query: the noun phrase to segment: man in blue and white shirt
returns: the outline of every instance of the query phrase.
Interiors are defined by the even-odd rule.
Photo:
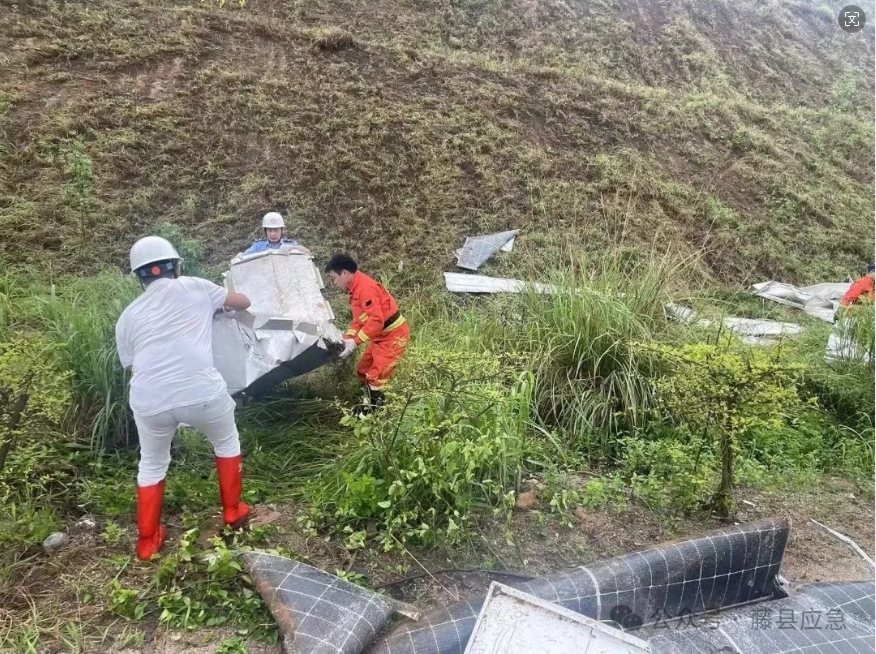
[[[246,255],[263,252],[272,249],[278,249],[283,246],[294,246],[306,254],[311,255],[310,251],[295,240],[283,237],[283,230],[285,226],[283,217],[278,212],[270,212],[264,215],[262,223],[266,238],[255,242],[252,246],[242,254]]]

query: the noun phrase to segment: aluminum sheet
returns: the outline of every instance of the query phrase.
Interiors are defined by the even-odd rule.
[[[318,324],[333,321],[335,316],[321,292],[324,287],[323,281],[311,257],[292,249],[280,249],[240,257],[234,260],[225,281],[227,289],[246,294],[252,304],[248,312],[256,317],[255,328],[259,328],[263,322],[272,319],[282,319],[313,324]]]
[[[573,611],[494,581],[491,585],[465,650],[464,654],[492,654],[499,651],[505,654],[529,654],[533,652],[543,652],[553,654],[650,654],[651,648],[647,642]]]
[[[528,283],[519,279],[500,278],[462,273],[454,273],[444,272],[446,289],[452,292],[469,293],[484,293],[489,294],[502,292],[509,293],[520,293],[527,287]],[[529,283],[532,288],[541,293],[550,293],[555,292],[555,288],[549,285],[538,283]]]
[[[835,283],[829,282],[804,287],[800,287],[773,281],[768,281],[752,285],[750,289],[754,294],[772,301],[799,309],[814,317],[832,323],[841,298],[851,286],[850,282]]]
[[[214,321],[213,338],[214,364],[226,382],[230,394],[237,398],[256,398],[265,394],[287,379],[310,372],[331,360],[340,350],[342,334],[333,323],[334,315],[329,304],[322,295],[323,281],[311,257],[291,248],[235,257],[223,282],[228,290],[245,294],[251,300],[251,307],[246,311],[217,315]]]
[[[464,269],[475,271],[489,259],[498,250],[509,252],[513,249],[514,241],[520,230],[511,230],[502,232],[476,236],[467,238],[461,251],[458,256],[457,266]]]

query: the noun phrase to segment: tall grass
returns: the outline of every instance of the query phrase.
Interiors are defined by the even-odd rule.
[[[130,444],[132,436],[129,429],[126,380],[115,350],[114,324],[125,306],[138,295],[139,288],[133,279],[110,270],[88,277],[61,277],[50,284],[20,270],[1,268],[0,276],[0,336],[4,336],[11,329],[36,329],[61,345],[65,368],[72,371],[73,399],[67,423],[71,436],[87,440],[95,450]]]
[[[839,330],[842,335],[841,342],[846,361],[862,366],[867,367],[872,371],[876,362],[874,357],[876,341],[876,315],[873,304],[866,304],[853,306],[841,313],[838,324]]]
[[[841,315],[840,321],[834,328],[839,336],[841,355],[838,359],[828,361],[825,356],[828,339],[832,336],[830,326],[823,324],[809,325],[795,341],[795,355],[805,363],[805,387],[808,393],[818,398],[819,405],[837,421],[854,432],[862,432],[872,440],[876,402],[874,398],[875,379],[872,350],[874,307],[855,307],[859,311],[850,318]]]
[[[595,260],[575,259],[567,266],[551,275],[550,282],[556,289],[555,293],[543,294],[532,291],[524,293],[516,300],[517,330],[514,347],[529,353],[536,376],[536,397],[537,415],[544,427],[562,432],[594,462],[605,462],[617,454],[617,440],[620,433],[641,424],[654,400],[651,382],[658,362],[640,345],[665,336],[670,329],[663,304],[677,298],[677,285],[691,276],[695,261],[690,258],[653,253],[634,261],[612,253]]]

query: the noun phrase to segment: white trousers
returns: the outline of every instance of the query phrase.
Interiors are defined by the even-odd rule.
[[[237,456],[241,452],[238,432],[235,421],[235,402],[228,393],[209,402],[176,408],[158,414],[147,416],[134,415],[140,446],[140,458],[137,482],[139,486],[148,486],[156,484],[165,478],[171,460],[170,451],[173,437],[178,427],[182,424],[196,428],[204,434],[213,446],[215,456],[224,458]]]

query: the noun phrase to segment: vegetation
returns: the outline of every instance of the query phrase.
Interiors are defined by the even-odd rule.
[[[6,261],[50,260],[69,270],[93,270],[100,262],[122,265],[132,240],[169,222],[203,245],[206,262],[226,261],[258,234],[258,217],[269,208],[290,214],[290,231],[323,259],[334,249],[350,249],[371,270],[403,263],[410,285],[435,282],[463,235],[520,227],[519,251],[540,261],[555,260],[565,245],[594,253],[621,242],[639,249],[671,245],[683,253],[707,252],[701,265],[716,281],[738,283],[770,277],[792,282],[814,282],[854,275],[872,255],[873,175],[873,77],[872,25],[853,37],[839,30],[834,15],[843,3],[717,0],[631,3],[618,0],[561,3],[545,0],[509,4],[476,0],[416,3],[339,1],[221,3],[196,0],[93,0],[75,3],[18,3],[9,8],[0,35],[3,70],[0,80],[0,246]]]
[[[667,257],[648,256],[633,265],[623,253],[579,261],[553,275],[555,292],[481,299],[476,307],[466,299],[426,293],[402,299],[417,335],[387,393],[386,405],[379,414],[360,415],[352,377],[342,369],[326,369],[294,386],[294,396],[258,403],[239,416],[246,457],[246,499],[252,503],[303,502],[299,523],[313,534],[336,534],[350,553],[372,545],[408,553],[410,547],[473,547],[487,519],[505,524],[507,542],[513,542],[514,507],[528,477],[546,481],[541,497],[560,517],[576,508],[628,510],[631,501],[658,508],[669,515],[714,509],[732,515],[734,485],[752,488],[807,481],[824,471],[864,480],[874,466],[872,404],[872,366],[866,359],[824,362],[824,342],[790,342],[768,349],[740,344],[733,336],[671,322],[662,306],[697,266]],[[62,278],[48,287],[22,272],[4,272],[4,336],[0,358],[4,405],[4,464],[0,472],[2,575],[11,588],[29,571],[42,538],[83,514],[103,516],[102,546],[123,551],[95,562],[106,581],[77,588],[104,608],[97,619],[155,620],[169,628],[188,629],[230,624],[259,639],[276,637],[263,606],[221,539],[203,554],[193,544],[205,528],[203,516],[216,508],[216,482],[208,443],[197,434],[182,434],[169,476],[165,516],[183,528],[148,575],[130,573],[136,456],[125,444],[129,420],[111,332],[115,317],[136,290],[130,279],[110,270],[90,278]],[[58,632],[32,618],[6,636],[16,647]],[[256,529],[233,547],[271,547],[271,533]],[[12,617],[29,606],[11,594],[3,597]],[[582,486],[569,481],[583,471],[591,480]]]
[[[643,508],[670,525],[690,515],[708,521],[734,517],[742,492],[813,487],[839,476],[871,507],[874,454],[874,307],[843,312],[835,328],[740,292],[749,282],[768,277],[796,283],[841,279],[872,258],[873,79],[872,27],[853,37],[837,30],[834,4],[706,0],[671,2],[439,2],[91,0],[78,3],[11,4],[0,32],[0,558],[0,649],[34,653],[49,645],[72,651],[104,651],[108,643],[141,645],[151,624],[168,630],[231,629],[218,651],[243,652],[249,639],[275,640],[273,621],[231,552],[248,547],[280,552],[324,567],[356,583],[373,583],[355,563],[373,555],[400,574],[432,551],[451,561],[470,552],[480,565],[506,565],[488,533],[497,529],[508,548],[519,548],[517,527],[555,533],[582,511],[624,515]],[[396,293],[415,335],[378,414],[361,415],[350,362],[309,374],[239,413],[247,503],[276,508],[283,524],[210,538],[210,514],[219,509],[210,444],[187,429],[176,438],[164,513],[171,536],[158,562],[134,561],[136,442],[112,330],[119,313],[140,291],[127,270],[126,254],[135,237],[157,232],[178,246],[186,272],[216,279],[225,262],[258,234],[258,216],[270,208],[285,212],[291,233],[323,260],[330,251],[347,249]],[[552,284],[552,292],[473,298],[444,293],[439,274],[465,234],[521,227],[513,256],[497,256],[483,271]],[[805,330],[768,349],[745,344],[730,333],[678,322],[665,310],[669,302],[690,304],[709,317],[736,315],[793,319]],[[39,545],[54,530],[68,531],[77,545],[48,557]],[[845,346],[837,360],[824,358],[832,328]],[[531,524],[520,506],[550,507]],[[339,322],[349,314],[342,297],[336,297]]]

